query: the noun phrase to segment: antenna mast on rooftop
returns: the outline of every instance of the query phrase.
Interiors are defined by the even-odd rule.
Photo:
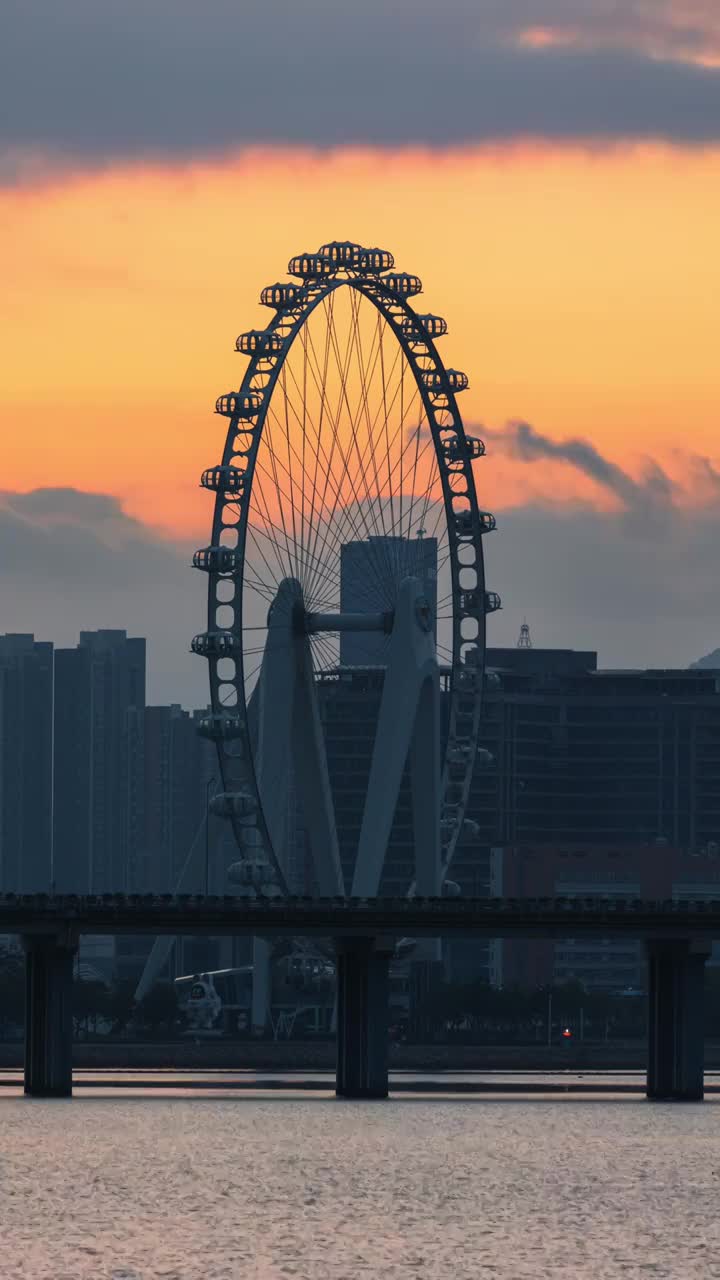
[[[517,642],[517,649],[530,649],[533,647],[531,638],[529,625],[527,624],[526,620],[523,620]]]

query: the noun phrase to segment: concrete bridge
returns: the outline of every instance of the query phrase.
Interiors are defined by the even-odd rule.
[[[648,1098],[664,1100],[700,1100],[703,1095],[703,995],[705,962],[713,940],[720,938],[720,901],[654,901],[594,898],[520,899],[343,899],[104,895],[100,896],[0,895],[0,932],[21,935],[27,955],[25,1093],[36,1096],[70,1096],[72,1089],[72,982],[74,957],[80,934],[123,933],[281,936],[312,935],[335,938],[337,953],[338,1013],[337,1094],[346,1097],[385,1097],[388,1090],[387,1023],[389,959],[397,937],[535,937],[628,936],[645,941],[648,955]]]

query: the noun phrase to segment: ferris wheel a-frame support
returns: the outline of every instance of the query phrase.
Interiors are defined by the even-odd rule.
[[[289,862],[289,843],[292,837],[289,792],[292,783],[301,802],[319,893],[327,897],[345,894],[322,729],[319,712],[301,586],[296,580],[286,579],[280,586],[269,612],[267,638],[258,687],[258,723],[256,765],[258,784],[265,799],[265,817],[270,835],[286,876]]]
[[[352,885],[352,896],[377,897],[404,769],[409,760],[412,795],[416,890],[424,896],[437,896],[440,891],[441,872],[440,851],[440,758],[439,675],[433,635],[433,621],[417,578],[408,578],[399,586],[363,818]]]
[[[267,828],[287,876],[292,835],[289,795],[292,782],[300,804],[319,892],[325,897],[345,894],[324,742],[307,632],[385,629],[390,632],[389,650],[351,891],[354,897],[377,897],[404,771],[409,762],[412,803],[416,891],[425,896],[438,896],[441,884],[440,821],[440,743],[439,676],[433,633],[433,620],[417,577],[402,582],[393,614],[305,614],[300,583],[290,578],[282,583],[270,610],[266,646],[256,695],[258,711],[256,761],[258,784],[264,796]],[[341,1053],[342,1061],[355,1059],[360,1044],[372,1055],[382,1038],[368,1024],[362,1034],[357,1025],[373,1019],[379,1002],[367,994],[377,987],[384,966],[386,986],[388,960],[371,947],[337,957],[340,969],[355,976],[338,984],[338,1033],[342,1046],[345,1029],[351,1040]],[[253,1026],[266,1026],[269,997],[269,948],[259,939],[254,948]]]
[[[440,753],[439,676],[434,641],[432,616],[417,578],[409,577],[401,584],[393,614],[306,614],[299,582],[287,578],[281,585],[269,612],[268,633],[257,692],[258,717],[255,762],[258,785],[265,799],[265,820],[284,873],[288,872],[292,823],[289,819],[289,793],[292,782],[302,810],[318,890],[323,897],[345,894],[326,755],[307,632],[382,629],[390,631],[389,650],[351,891],[353,896],[374,897],[378,894],[403,774],[409,762],[412,793],[416,890],[424,896],[438,896],[441,882],[440,837]]]

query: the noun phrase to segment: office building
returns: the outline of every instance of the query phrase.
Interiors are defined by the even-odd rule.
[[[216,780],[217,764],[214,746],[198,736],[195,716],[176,705],[132,708],[128,715],[128,879],[135,892],[174,892],[179,885],[186,892],[205,892],[206,880],[211,891],[221,893],[224,882],[215,854],[224,823],[209,814],[209,829],[205,831],[208,801],[219,785]]]
[[[0,889],[4,892],[47,892],[51,882],[52,842],[52,759],[53,647],[51,643],[35,641],[32,634],[0,635]]]
[[[480,769],[473,783],[468,814],[478,825],[475,851],[498,849],[505,895],[521,897],[586,896],[660,897],[716,895],[720,830],[720,672],[698,670],[598,671],[595,654],[560,650],[490,649],[486,660],[499,676],[500,687],[486,694],[481,743],[494,754],[493,767]],[[590,988],[620,990],[643,983],[643,956],[639,945],[611,940],[503,945],[503,982],[540,982],[578,980]],[[452,872],[468,893],[471,883],[471,866],[457,859]]]
[[[720,754],[720,673],[697,670],[597,671],[595,656],[553,651],[538,650],[489,650],[486,661],[500,677],[500,688],[486,693],[482,726],[482,744],[494,754],[494,768],[478,775],[472,793],[473,814],[488,845],[592,843],[697,852],[720,838],[720,777],[716,768]]]
[[[145,707],[145,640],[128,638],[124,630],[81,632],[79,645],[74,649],[55,651],[54,876],[57,890],[71,892],[123,892],[129,890],[128,867],[129,812],[128,738],[130,710]]]
[[[392,610],[395,586],[410,575],[420,579],[434,619],[437,611],[437,540],[431,536],[409,540],[401,537],[377,536],[365,540],[348,542],[340,548],[340,612],[355,613],[371,613]],[[380,665],[386,662],[388,636],[379,632],[343,632],[340,638],[340,664],[353,666]]]

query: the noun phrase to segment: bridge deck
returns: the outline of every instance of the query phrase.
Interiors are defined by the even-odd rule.
[[[630,935],[637,938],[701,937],[706,940],[720,937],[720,901],[650,901],[620,898],[484,899],[360,899],[264,898],[181,896],[128,896],[0,895],[0,932],[15,934],[52,933],[88,934],[119,933],[236,935],[241,934],[346,936],[359,935],[418,936],[557,937]]]

